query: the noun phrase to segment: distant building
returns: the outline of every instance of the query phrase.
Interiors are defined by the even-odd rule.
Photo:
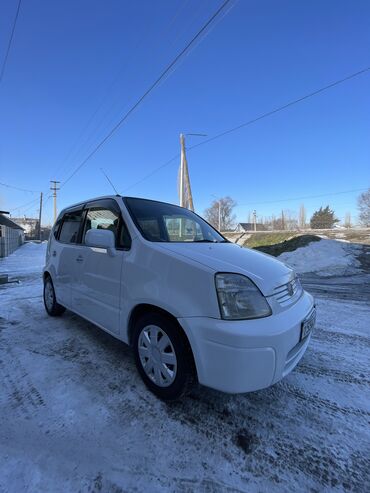
[[[24,232],[23,228],[4,215],[9,213],[4,211],[0,211],[0,258],[5,257],[15,251],[18,247],[24,243]]]
[[[38,219],[32,218],[28,218],[25,216],[23,217],[12,217],[12,221],[14,222],[24,230],[25,234],[25,238],[28,240],[38,239],[39,231],[38,227],[39,223]]]
[[[240,233],[252,231],[253,233],[254,229],[254,223],[238,223],[237,228],[236,226],[235,232],[240,232]],[[256,223],[256,231],[267,231],[267,229],[265,225],[261,223]]]

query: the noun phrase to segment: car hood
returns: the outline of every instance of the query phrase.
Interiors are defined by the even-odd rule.
[[[241,247],[232,243],[160,243],[160,247],[175,254],[191,259],[202,264],[210,268],[216,272],[226,272],[239,273],[248,277],[255,282],[258,287],[265,296],[273,294],[274,288],[290,281],[294,276],[294,271],[283,263],[272,256],[247,248]]]

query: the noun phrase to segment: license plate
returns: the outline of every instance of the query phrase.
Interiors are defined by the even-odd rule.
[[[314,308],[307,318],[302,322],[301,327],[301,340],[305,339],[311,332],[313,329],[315,325],[316,319],[316,309]]]

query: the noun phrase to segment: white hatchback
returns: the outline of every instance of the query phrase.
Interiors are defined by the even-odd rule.
[[[85,201],[67,208],[61,212],[52,230],[48,245],[44,273],[44,304],[49,316],[61,315],[66,308],[85,318],[133,347],[137,368],[146,385],[162,399],[176,399],[195,381],[223,392],[240,393],[258,390],[272,385],[290,372],[302,357],[308,345],[315,320],[314,300],[302,287],[293,270],[271,256],[232,244],[200,217],[189,210],[170,204],[138,198],[108,196]]]

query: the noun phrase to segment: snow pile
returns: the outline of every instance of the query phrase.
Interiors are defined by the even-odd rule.
[[[285,252],[279,256],[279,259],[293,268],[298,273],[304,273],[313,272],[321,276],[346,275],[350,275],[358,272],[359,262],[354,256],[354,252],[361,247],[340,241],[325,239],[321,239],[320,241],[312,242],[307,246],[299,248],[292,252]]]

